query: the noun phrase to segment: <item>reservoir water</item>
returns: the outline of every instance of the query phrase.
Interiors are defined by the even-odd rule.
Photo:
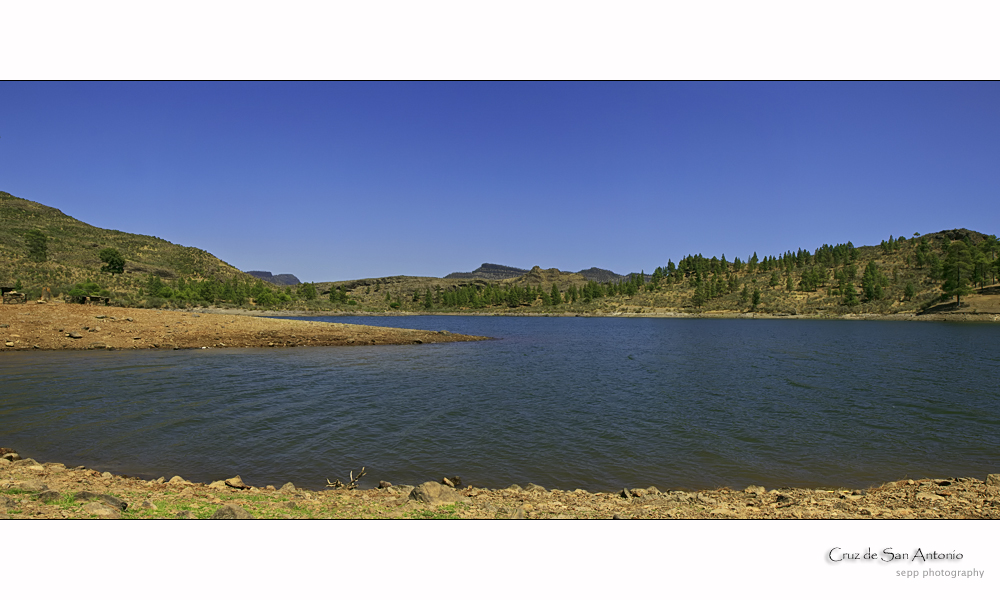
[[[488,342],[366,347],[4,353],[0,359],[0,446],[11,446],[26,456],[150,478],[175,475],[206,482],[239,474],[251,485],[284,484],[316,489],[363,466],[369,471],[361,487],[372,487],[380,480],[411,484],[458,474],[466,485],[497,487],[532,482],[548,487],[597,491],[654,485],[666,490],[748,485],[865,487],[900,478],[973,476],[1000,471],[1000,325],[987,324],[842,321],[418,316],[312,319],[448,331],[496,337]]]

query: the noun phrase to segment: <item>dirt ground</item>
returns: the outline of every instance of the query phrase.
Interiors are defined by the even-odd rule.
[[[756,485],[743,490],[723,489],[699,491],[633,489],[610,493],[548,489],[533,484],[497,489],[462,487],[460,482],[427,482],[416,487],[379,482],[382,488],[302,490],[289,483],[276,490],[273,486],[257,488],[237,477],[208,484],[191,482],[177,476],[149,481],[55,463],[42,463],[20,457],[9,448],[0,448],[0,479],[0,519],[150,519],[249,518],[282,519],[496,519],[818,519],[1000,519],[1000,475],[988,475],[985,481],[972,478],[901,480],[864,490],[836,489],[766,489]]]
[[[182,349],[186,348],[332,346],[434,343],[483,340],[487,337],[454,334],[446,331],[429,331],[266,318],[254,316],[108,307],[59,303],[37,304],[0,304],[0,351],[44,350],[127,349]]]

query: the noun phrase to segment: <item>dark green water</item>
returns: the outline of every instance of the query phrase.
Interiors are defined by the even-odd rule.
[[[531,482],[550,487],[599,490],[652,485],[668,488],[769,486],[865,486],[903,477],[975,476],[1000,471],[1000,326],[986,324],[755,320],[715,320],[477,317],[400,317],[323,319],[496,336],[489,342],[392,347],[312,348],[236,350],[7,353],[0,360],[0,443],[35,458],[147,477],[180,475],[199,482],[238,474],[253,485],[293,483],[314,489],[365,465],[370,475],[361,481],[372,487],[379,479],[410,484],[457,474],[468,484],[492,487]]]

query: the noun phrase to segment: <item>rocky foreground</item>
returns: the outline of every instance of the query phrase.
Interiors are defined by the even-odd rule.
[[[39,350],[189,349],[318,346],[344,346],[430,343],[485,340],[486,337],[456,334],[445,331],[429,331],[236,315],[111,307],[59,303],[37,304],[0,304],[0,351]]]
[[[770,491],[756,485],[743,490],[663,491],[653,488],[623,490],[616,493],[592,493],[582,490],[549,490],[534,484],[497,489],[462,487],[458,478],[412,486],[379,482],[379,488],[360,490],[344,486],[318,491],[302,490],[291,484],[259,488],[245,484],[239,476],[206,484],[189,482],[178,476],[149,481],[55,463],[41,463],[0,447],[0,519],[368,519],[389,518],[414,519],[785,519],[994,519],[1000,517],[1000,474],[989,475],[985,481],[972,478],[901,480],[864,490],[783,488]]]

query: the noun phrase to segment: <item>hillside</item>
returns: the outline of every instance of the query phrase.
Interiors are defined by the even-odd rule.
[[[302,283],[294,274],[282,274],[274,275],[268,271],[246,271],[246,273],[261,280],[278,285],[282,285],[286,286],[291,285],[298,285]]]
[[[513,278],[520,276],[528,272],[524,269],[488,263],[483,263],[480,267],[471,272],[458,272],[452,273],[444,277],[446,279],[452,279],[456,278],[469,279],[499,280]]]
[[[1000,287],[996,287],[1000,249],[996,236],[965,229],[887,239],[877,246],[856,247],[849,242],[823,246],[812,252],[802,249],[772,256],[740,258],[685,256],[676,264],[671,261],[647,275],[634,273],[624,277],[596,267],[575,273],[537,267],[527,270],[486,263],[469,274],[452,274],[446,278],[397,276],[279,287],[243,272],[203,250],[173,244],[159,238],[94,227],[41,204],[0,192],[0,287],[15,287],[34,300],[48,287],[54,297],[110,296],[112,305],[142,307],[179,307],[202,306],[365,312],[442,312],[721,315],[739,313],[785,315],[1000,314]],[[111,251],[120,258],[120,272],[101,254]]]
[[[800,249],[775,256],[728,260],[724,257],[685,256],[676,264],[671,261],[647,275],[633,273],[623,279],[608,278],[600,283],[581,274],[537,267],[521,275],[504,279],[420,278],[397,277],[317,284],[335,306],[354,311],[488,312],[499,313],[656,314],[720,315],[733,314],[830,316],[850,314],[888,315],[899,314],[1000,314],[1000,287],[996,286],[1000,245],[996,237],[963,228],[908,238],[890,236],[878,246],[856,247],[849,242],[833,245],[826,244],[812,252]],[[589,269],[587,275],[600,275],[599,269]],[[956,301],[955,290],[961,292],[961,305]]]
[[[103,292],[120,305],[142,305],[145,300],[159,298],[164,301],[151,303],[161,305],[171,298],[178,297],[180,303],[202,301],[176,292],[204,282],[225,282],[250,289],[257,280],[201,249],[174,244],[156,237],[99,228],[73,218],[56,209],[0,191],[0,285],[17,288],[36,299],[47,286],[55,297],[75,287],[85,287],[89,280],[91,293]],[[122,273],[104,272],[100,252],[106,249],[116,249],[124,260]],[[31,230],[41,232],[44,245],[44,256],[31,256],[29,239]],[[156,289],[150,289],[150,282],[155,282]]]

